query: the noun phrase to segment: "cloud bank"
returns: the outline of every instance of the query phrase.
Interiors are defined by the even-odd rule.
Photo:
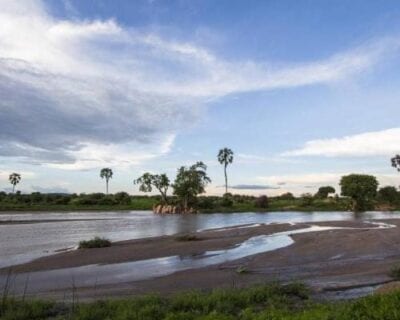
[[[210,100],[235,93],[329,83],[340,80],[367,70],[381,60],[383,55],[398,49],[400,40],[393,38],[376,41],[320,61],[298,64],[272,64],[267,62],[243,61],[228,61],[197,45],[164,38],[159,35],[122,26],[116,20],[63,20],[53,17],[43,2],[38,0],[0,0],[0,115],[0,157],[13,157],[22,162],[43,164],[66,169],[84,169],[107,165],[127,166],[165,154],[171,150],[176,134],[196,120],[201,112],[199,108]]]
[[[400,139],[400,128],[393,128],[385,130],[372,132],[368,132],[360,134],[338,138],[328,139],[323,139],[308,141],[302,148],[284,153],[285,156],[314,156],[337,157],[354,157],[377,156],[392,156],[400,152],[400,147],[399,143]]]

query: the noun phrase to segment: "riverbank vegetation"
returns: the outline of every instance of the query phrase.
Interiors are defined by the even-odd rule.
[[[195,292],[183,293],[168,297],[162,297],[157,295],[122,299],[113,299],[87,303],[58,303],[49,301],[37,300],[32,301],[19,299],[3,298],[0,307],[0,318],[6,320],[37,320],[41,319],[76,320],[163,320],[259,320],[263,319],[308,320],[326,320],[330,319],[353,320],[369,319],[374,320],[389,319],[393,320],[400,319],[400,314],[398,310],[400,295],[399,291],[383,295],[375,295],[350,301],[338,302],[318,302],[310,298],[310,291],[303,284],[293,284],[285,285],[272,284],[244,289],[236,289],[214,290],[208,293]]]
[[[147,172],[132,182],[139,187],[139,191],[147,193],[157,191],[159,196],[132,196],[125,192],[120,192],[108,195],[109,181],[113,176],[112,168],[102,168],[99,176],[106,181],[106,194],[101,193],[81,194],[43,194],[36,192],[29,194],[23,194],[19,191],[15,192],[15,187],[21,180],[21,175],[13,172],[8,179],[13,186],[13,192],[9,194],[0,191],[0,210],[97,210],[152,210],[163,213],[188,212],[228,212],[297,210],[302,211],[349,211],[360,212],[368,210],[398,210],[400,206],[400,193],[395,186],[384,186],[378,190],[378,180],[373,175],[357,174],[352,174],[342,177],[339,183],[341,189],[339,194],[332,186],[321,186],[315,194],[306,193],[296,197],[290,193],[284,193],[276,197],[240,195],[234,195],[228,192],[228,184],[227,169],[228,165],[233,163],[234,154],[230,148],[224,148],[219,151],[217,158],[224,168],[225,184],[225,194],[221,196],[202,196],[211,180],[207,173],[207,166],[200,161],[188,167],[182,166],[178,169],[173,184],[165,173],[155,174]],[[400,172],[400,154],[391,159],[392,166]],[[166,193],[172,187],[172,197]],[[164,212],[163,207],[169,209]]]
[[[0,211],[59,211],[92,210],[104,211],[115,210],[152,210],[154,206],[163,201],[162,196],[133,195],[123,192],[107,195],[102,193],[82,194],[46,194],[37,192],[28,194],[0,192]],[[191,205],[196,207],[198,211],[203,213],[222,212],[254,212],[277,211],[351,211],[354,205],[351,197],[340,197],[336,195],[327,195],[318,191],[315,195],[306,194],[296,197],[290,193],[285,193],[271,198],[265,195],[255,196],[232,194],[227,194],[223,196],[200,196],[191,199]],[[368,210],[400,210],[400,193],[393,186],[380,188],[375,197],[368,201]],[[177,196],[167,196],[169,204],[178,204],[179,200]]]
[[[98,237],[96,237],[90,240],[84,240],[79,242],[79,247],[77,248],[82,249],[99,248],[110,247],[111,245],[111,241],[107,239]]]

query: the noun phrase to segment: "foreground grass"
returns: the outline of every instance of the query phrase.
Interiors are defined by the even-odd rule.
[[[346,320],[377,319],[400,319],[400,292],[383,295],[372,296],[352,301],[336,303],[317,303],[309,300],[307,288],[300,284],[294,284],[283,286],[275,285],[262,286],[245,289],[215,290],[210,293],[193,292],[176,295],[172,297],[148,296],[136,298],[100,301],[92,303],[70,305],[43,301],[28,301],[24,302],[11,299],[4,299],[0,306],[0,318],[7,320],[26,320],[53,319],[64,320],[68,319],[79,320],[98,320],[102,319],[113,320],[232,320],[265,320],[269,319],[302,320],[326,320],[341,319]]]

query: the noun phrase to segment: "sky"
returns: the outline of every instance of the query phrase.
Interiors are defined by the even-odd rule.
[[[320,186],[331,185],[337,188],[341,176],[350,173],[363,173],[376,175],[381,185],[400,185],[400,174],[390,166],[390,158],[400,152],[400,127],[397,115],[400,108],[400,4],[397,0],[263,1],[215,0],[17,0],[0,0],[0,157],[0,190],[11,191],[7,176],[14,171],[22,174],[22,180],[17,189],[23,192],[105,192],[105,183],[99,177],[100,168],[109,167],[115,172],[109,187],[111,192],[125,191],[134,194],[140,193],[132,181],[145,172],[166,173],[172,181],[179,166],[192,164],[200,160],[207,164],[212,183],[207,187],[207,194],[222,194],[224,181],[223,167],[217,162],[218,149],[229,146],[234,152],[234,163],[228,167],[230,192],[244,194],[315,193]]]

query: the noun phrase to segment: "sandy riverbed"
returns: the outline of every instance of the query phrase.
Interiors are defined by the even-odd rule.
[[[276,280],[287,281],[304,281],[317,290],[335,289],[380,283],[389,281],[388,272],[392,266],[400,261],[400,235],[399,228],[378,229],[376,225],[365,222],[342,221],[338,222],[312,223],[312,225],[342,227],[355,229],[338,229],[291,235],[295,242],[287,247],[201,268],[182,271],[153,279],[102,285],[77,288],[82,298],[94,298],[156,292],[164,294],[191,289],[209,289],[217,287],[245,286],[257,283],[263,283]],[[177,241],[176,236],[168,236],[128,241],[116,242],[110,248],[77,250],[58,254],[38,259],[32,262],[12,267],[13,273],[29,273],[38,271],[62,269],[97,264],[110,264],[173,256],[197,256],[207,251],[231,248],[252,237],[309,227],[309,222],[294,225],[280,224],[253,226],[199,232],[195,234],[199,241]],[[381,221],[398,226],[400,221],[394,219]],[[246,273],[237,273],[238,266],[244,269]],[[0,274],[7,272],[7,269],[0,269]],[[50,292],[41,292],[42,296]],[[33,289],[30,294],[36,294]]]

